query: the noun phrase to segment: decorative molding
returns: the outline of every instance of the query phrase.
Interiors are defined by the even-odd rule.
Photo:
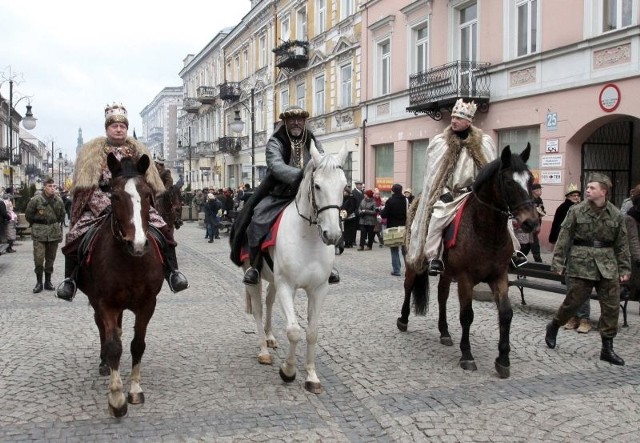
[[[336,128],[342,128],[343,126],[352,127],[353,123],[354,114],[353,110],[344,111],[340,112],[340,111],[334,115],[335,123]]]
[[[389,15],[372,24],[368,27],[370,31],[375,33],[376,32],[382,29],[387,25],[391,26],[395,20],[395,16],[393,15]]]
[[[389,115],[390,113],[390,103],[388,102],[384,102],[386,103],[381,103],[376,106],[376,115],[380,116],[385,115]]]
[[[593,68],[596,69],[605,68],[610,66],[628,63],[631,61],[631,42],[626,42],[628,43],[620,44],[615,46],[593,51]]]
[[[536,82],[536,66],[531,66],[525,68],[512,71],[509,72],[510,84],[511,87],[516,87]]]

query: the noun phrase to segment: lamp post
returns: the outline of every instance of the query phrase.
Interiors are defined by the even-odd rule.
[[[191,163],[192,158],[191,151],[192,153],[191,140],[191,126],[189,126],[188,129],[188,144],[187,148],[188,150],[189,170],[189,174],[187,177],[187,182],[190,188],[191,182],[192,162]],[[182,144],[182,140],[178,140],[178,146],[179,148],[183,148]]]
[[[243,103],[240,104],[250,113],[251,133],[251,185],[252,189],[255,189],[255,110],[254,106],[255,88],[251,88],[250,93],[250,107],[248,107]],[[230,125],[231,130],[238,135],[243,132],[245,123],[241,119],[239,113],[240,111],[236,110],[234,120]]]

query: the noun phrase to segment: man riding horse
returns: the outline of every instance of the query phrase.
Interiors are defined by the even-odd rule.
[[[231,244],[231,259],[236,265],[241,266],[240,251],[243,245],[245,230],[248,242],[250,266],[244,273],[243,284],[254,286],[258,284],[262,262],[261,243],[271,228],[277,217],[284,207],[295,198],[302,180],[304,167],[310,159],[310,144],[313,139],[319,152],[324,153],[323,149],[311,131],[305,126],[309,113],[298,106],[289,106],[278,116],[281,120],[266,144],[266,161],[268,168],[268,174],[243,207],[236,220],[230,240]],[[329,283],[339,283],[339,277],[337,270],[333,269],[329,278]]]
[[[491,137],[485,134],[471,123],[477,108],[475,102],[465,103],[462,99],[458,99],[451,113],[451,123],[444,132],[434,137],[427,147],[423,191],[410,230],[406,260],[409,266],[421,273],[428,266],[429,275],[438,275],[444,271],[444,264],[442,260],[442,239],[444,230],[452,221],[457,211],[471,192],[471,187],[480,168],[496,158],[496,148]],[[509,221],[508,225],[514,245],[514,255],[512,259],[515,266],[520,266],[528,261],[519,250],[519,245]]]
[[[132,137],[127,137],[128,121],[126,108],[121,104],[115,103],[105,108],[105,121],[106,137],[99,137],[90,141],[83,146],[77,158],[73,182],[73,199],[70,228],[66,238],[66,244],[62,249],[65,256],[65,279],[57,289],[57,297],[72,302],[77,288],[75,277],[79,265],[78,260],[79,246],[86,233],[103,219],[102,215],[108,212],[111,204],[111,174],[107,165],[107,155],[112,152],[118,160],[129,157],[137,162],[144,153],[150,157],[148,149]],[[153,206],[149,210],[150,225],[164,236],[165,276],[172,292],[180,292],[189,286],[186,277],[179,271],[175,250],[177,244],[171,230]],[[146,172],[146,179],[156,194],[165,191],[164,186],[155,166],[150,166]]]

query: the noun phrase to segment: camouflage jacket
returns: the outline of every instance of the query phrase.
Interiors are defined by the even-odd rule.
[[[552,270],[558,272],[566,269],[566,275],[590,280],[611,279],[617,279],[622,275],[629,275],[631,271],[626,225],[622,214],[611,202],[607,201],[606,206],[600,211],[596,211],[588,200],[571,207],[561,226],[561,230],[553,252]],[[596,248],[591,246],[574,245],[575,241],[580,242],[590,242],[597,241],[611,244],[611,247]]]
[[[32,197],[27,206],[25,213],[25,217],[31,226],[31,236],[34,241],[47,242],[60,242],[62,239],[62,229],[61,225],[64,219],[65,215],[64,203],[60,197],[55,195],[49,199],[42,193]]]

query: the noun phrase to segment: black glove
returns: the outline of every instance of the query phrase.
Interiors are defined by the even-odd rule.
[[[452,194],[450,193],[452,192],[447,192],[440,197],[440,200],[445,203],[449,203],[453,201],[454,199]]]

